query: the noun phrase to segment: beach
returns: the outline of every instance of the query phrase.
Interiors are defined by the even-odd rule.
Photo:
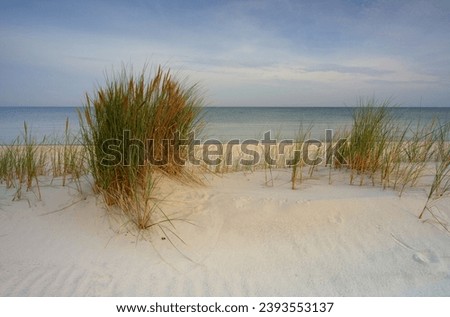
[[[426,201],[428,187],[426,177],[399,197],[398,191],[369,185],[349,185],[347,171],[333,171],[330,185],[328,168],[319,168],[311,178],[306,178],[292,191],[290,169],[281,168],[272,170],[271,183],[267,184],[267,170],[243,171],[222,174],[202,173],[203,185],[184,184],[167,177],[160,178],[157,189],[158,207],[167,217],[155,214],[157,226],[139,231],[113,210],[108,210],[99,195],[93,194],[90,177],[80,179],[81,191],[69,180],[64,187],[60,179],[41,178],[41,199],[32,191],[27,191],[19,201],[12,201],[15,191],[0,184],[0,296],[450,296],[450,234],[428,213],[417,219]],[[449,196],[434,201],[433,212],[444,222],[450,219]]]
[[[96,1],[7,1],[0,11],[0,300],[0,315],[103,316],[126,312],[167,313],[330,313],[337,316],[447,316],[450,293],[450,54],[450,1],[344,1]]]

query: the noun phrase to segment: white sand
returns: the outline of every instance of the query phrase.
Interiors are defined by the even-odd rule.
[[[450,235],[427,215],[429,221],[423,222],[417,218],[425,201],[425,189],[421,187],[411,189],[401,198],[392,190],[348,185],[346,175],[340,172],[333,176],[333,185],[329,185],[326,170],[319,179],[308,179],[294,191],[290,189],[288,169],[274,172],[274,187],[264,185],[265,172],[227,174],[222,178],[208,175],[208,186],[185,186],[169,182],[162,184],[162,192],[171,193],[160,207],[171,217],[185,220],[174,222],[177,234],[184,240],[185,245],[166,229],[176,249],[158,228],[138,237],[108,215],[99,198],[91,193],[88,183],[84,184],[84,197],[71,187],[51,186],[41,187],[43,200],[39,202],[31,192],[26,194],[27,199],[12,203],[12,191],[0,186],[0,296],[399,296],[418,295],[423,296],[450,295]],[[450,221],[450,197],[439,201],[439,216]]]

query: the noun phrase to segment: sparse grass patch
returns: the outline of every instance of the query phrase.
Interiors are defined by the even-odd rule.
[[[30,191],[36,189],[35,194],[39,200],[41,197],[38,176],[45,174],[45,168],[46,154],[39,147],[28,128],[28,126],[24,121],[24,133],[11,144],[2,146],[0,150],[0,182],[5,182],[7,188],[15,188],[15,194],[13,200],[19,200],[22,198],[23,190]]]
[[[432,210],[433,201],[438,199],[446,194],[450,192],[450,145],[449,141],[450,131],[450,123],[448,123],[439,126],[435,131],[435,144],[436,148],[435,155],[435,169],[434,174],[424,207],[419,216],[421,220],[426,210],[448,231],[446,227],[438,218]]]
[[[85,161],[85,148],[79,142],[79,138],[77,135],[73,135],[70,131],[68,118],[66,120],[64,134],[62,141],[60,139],[56,139],[50,147],[49,145],[48,155],[50,158],[50,162],[49,170],[51,171],[52,179],[52,183],[57,178],[62,178],[62,186],[66,186],[69,181],[73,181],[80,192],[81,192],[80,180],[81,176],[88,174],[88,167]]]
[[[394,189],[399,188],[401,196],[407,186],[415,186],[419,178],[422,176],[428,162],[432,159],[435,148],[436,139],[435,137],[436,121],[432,121],[429,125],[421,125],[419,120],[415,129],[411,137],[403,140],[403,142],[398,142],[396,146],[396,151],[398,158],[395,162],[395,166],[393,172],[395,178],[394,183]]]

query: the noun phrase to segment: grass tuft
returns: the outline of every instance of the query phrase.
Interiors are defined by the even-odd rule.
[[[422,220],[425,211],[429,211],[434,218],[438,219],[432,210],[432,205],[433,201],[438,199],[450,192],[450,146],[449,142],[450,132],[450,123],[440,125],[435,131],[435,144],[436,148],[435,161],[435,168],[434,175],[427,197],[425,204],[418,218]],[[444,228],[448,231],[445,225]]]
[[[361,97],[353,114],[353,126],[348,141],[348,145],[345,150],[345,155],[348,163],[348,167],[351,169],[350,178],[350,184],[354,183],[356,176],[360,176],[360,185],[364,185],[364,181],[367,176],[371,176],[374,183],[374,174],[382,168],[383,160],[383,156],[390,140],[392,140],[392,136],[391,132],[396,129],[393,125],[393,116],[391,110],[392,105],[390,100],[386,100],[381,102],[373,98],[369,99],[362,99]]]
[[[184,163],[188,154],[186,147],[190,139],[190,132],[199,133],[202,127],[200,114],[203,106],[203,101],[198,92],[197,86],[186,86],[174,78],[170,72],[158,67],[152,76],[147,77],[146,67],[138,76],[125,68],[120,72],[106,78],[106,85],[98,88],[92,96],[86,95],[86,103],[79,114],[82,136],[96,188],[103,196],[107,204],[119,206],[139,228],[148,228],[151,224],[151,214],[154,207],[152,196],[156,171],[187,180],[192,179],[192,174],[185,172]]]

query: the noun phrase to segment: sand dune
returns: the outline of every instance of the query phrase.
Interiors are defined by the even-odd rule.
[[[333,184],[329,185],[327,176],[304,180],[297,190],[290,190],[289,170],[278,170],[273,173],[274,186],[265,186],[265,171],[227,174],[223,176],[206,175],[205,186],[182,185],[166,179],[160,183],[160,197],[166,197],[159,207],[174,221],[175,229],[165,222],[163,232],[157,227],[142,234],[130,229],[120,216],[110,216],[99,198],[92,193],[88,181],[84,181],[82,195],[72,186],[42,186],[41,202],[29,191],[21,201],[11,202],[12,192],[0,184],[0,296],[410,296],[450,296],[450,235],[431,218],[424,223],[417,218],[425,201],[425,189],[420,186],[409,190],[401,199],[395,191],[368,186],[349,186],[343,173],[333,175]],[[450,220],[450,198],[439,200],[439,216],[444,220]]]

